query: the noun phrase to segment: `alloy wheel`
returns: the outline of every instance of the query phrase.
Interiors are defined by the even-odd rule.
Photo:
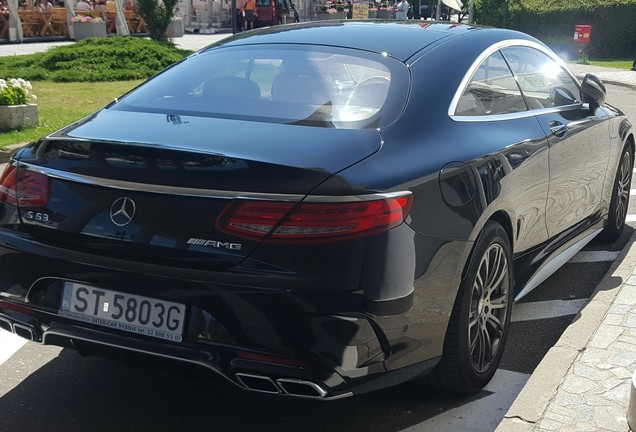
[[[483,373],[490,367],[498,352],[505,331],[506,315],[508,311],[509,282],[508,273],[508,264],[505,252],[501,245],[494,243],[487,250],[481,260],[472,289],[469,320],[468,325],[469,349],[472,365],[476,372]]]
[[[616,216],[615,220],[616,228],[620,229],[624,223],[628,207],[631,182],[632,165],[631,162],[631,152],[625,151],[621,162],[617,184],[617,195]]]

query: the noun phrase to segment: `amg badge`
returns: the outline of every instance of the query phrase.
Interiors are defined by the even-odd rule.
[[[190,238],[186,243],[201,246],[207,246],[215,248],[231,250],[242,250],[242,244],[238,243],[223,242],[214,240],[210,240],[194,238]]]

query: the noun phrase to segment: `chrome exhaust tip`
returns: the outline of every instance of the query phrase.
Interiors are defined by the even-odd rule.
[[[15,323],[13,326],[14,333],[18,336],[33,341],[35,340],[35,331],[31,328],[20,324]]]
[[[13,333],[13,331],[11,322],[5,319],[0,317],[0,329],[4,330],[8,332]]]
[[[250,390],[272,394],[280,394],[281,391],[271,378],[265,376],[243,373],[236,373],[235,375],[239,382],[246,388]]]
[[[279,387],[283,390],[285,394],[298,397],[311,398],[323,398],[327,395],[327,391],[325,390],[319,385],[313,382],[288,378],[281,378],[276,380]]]

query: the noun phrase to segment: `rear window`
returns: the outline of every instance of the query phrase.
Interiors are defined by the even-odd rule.
[[[194,56],[154,78],[120,100],[112,109],[164,113],[170,115],[193,115],[244,119],[325,127],[353,128],[376,127],[392,122],[399,114],[405,102],[409,84],[406,67],[401,63],[385,56],[342,49],[307,48],[300,49],[291,47],[250,47],[212,49]]]

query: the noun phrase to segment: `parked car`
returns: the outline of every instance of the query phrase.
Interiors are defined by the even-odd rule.
[[[257,0],[257,15],[255,25],[256,27],[260,27],[297,22],[299,21],[298,14],[290,0]]]
[[[339,399],[411,380],[424,381],[457,392],[475,392],[487,384],[499,365],[507,337],[513,300],[524,296],[597,235],[609,241],[618,238],[625,224],[634,156],[634,131],[620,110],[605,103],[605,86],[592,74],[580,82],[546,46],[528,35],[508,30],[445,23],[359,22],[348,20],[261,29],[227,38],[185,59],[94,114],[30,144],[14,154],[0,181],[0,327],[36,342],[73,348],[84,354],[155,357],[198,365],[222,376],[245,390],[319,399]]]

